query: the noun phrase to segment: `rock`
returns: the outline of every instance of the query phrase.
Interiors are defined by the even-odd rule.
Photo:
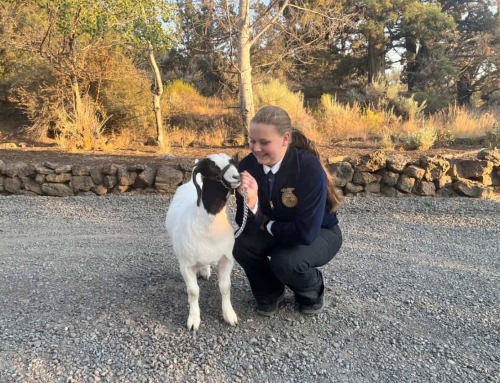
[[[114,175],[108,175],[103,178],[103,184],[106,188],[111,189],[117,184],[117,177]]]
[[[95,186],[92,190],[95,194],[100,196],[103,195],[107,194],[108,190],[105,186],[101,185]]]
[[[347,183],[352,181],[354,173],[354,169],[349,162],[337,162],[339,163],[334,163],[328,167],[329,172],[334,178],[336,187],[344,187]]]
[[[392,171],[397,173],[401,173],[410,161],[410,157],[403,155],[398,154],[394,155],[391,155],[387,157],[387,168]]]
[[[46,176],[46,181],[52,183],[65,183],[70,181],[72,177],[73,176],[69,173],[63,173],[57,174],[50,174]]]
[[[434,181],[439,179],[446,175],[450,168],[450,162],[444,158],[440,156],[436,156],[432,157],[428,156],[422,156],[420,159],[420,165],[425,171],[424,179],[427,181]]]
[[[422,196],[435,196],[436,188],[435,184],[433,182],[421,180],[416,182],[416,184],[413,189],[413,193]]]
[[[56,171],[52,169],[45,166],[39,165],[35,166],[36,173],[38,173],[44,175],[54,174],[55,172]]]
[[[27,166],[27,164],[23,162],[18,162],[20,163],[16,163],[4,164],[2,167],[2,173],[8,177],[12,177],[11,178],[19,176]]]
[[[133,171],[128,171],[128,167],[124,166],[120,166],[118,169],[117,174],[117,180],[119,185],[122,186],[130,186],[134,184],[137,176],[137,173]]]
[[[159,191],[170,193],[175,192],[176,188],[182,183],[184,176],[182,172],[178,170],[168,166],[163,166],[158,169],[155,181],[156,187]]]
[[[451,185],[452,181],[451,177],[447,175],[443,175],[441,178],[437,179],[434,181],[437,189],[440,189],[448,186]]]
[[[424,169],[419,167],[415,165],[410,165],[404,169],[403,173],[408,176],[417,179],[415,180],[420,180],[424,177],[425,171]]]
[[[395,186],[399,178],[400,174],[386,169],[382,169],[378,174],[382,176],[381,181],[381,183],[386,185],[389,186]]]
[[[27,177],[21,177],[23,188],[28,191],[41,195],[43,194],[41,187],[41,184],[37,182],[37,181]]]
[[[72,170],[73,177],[74,176],[89,176],[90,174],[90,169],[88,166],[82,165],[73,165]]]
[[[399,178],[397,183],[395,187],[400,191],[407,193],[410,193],[415,183],[415,178],[410,177],[404,174],[399,177]]]
[[[454,181],[463,178],[467,179],[472,178],[478,178],[491,173],[493,169],[493,163],[488,161],[483,160],[467,159],[451,159],[451,167],[449,173]]]
[[[4,190],[11,193],[16,194],[21,190],[22,182],[20,178],[18,177],[6,177],[3,182],[3,186]]]
[[[17,145],[15,143],[9,142],[11,143],[0,143],[0,149],[10,149],[17,148]]]
[[[138,172],[145,170],[147,167],[146,165],[140,164],[133,164],[131,165],[127,165],[129,171],[133,171]]]
[[[500,152],[497,148],[489,149],[485,149],[487,148],[480,150],[477,155],[477,159],[484,160],[492,162],[495,166],[500,166]]]
[[[4,178],[1,174],[0,177],[0,192],[4,192],[5,191],[4,186],[4,182],[5,176]]]
[[[380,183],[376,182],[372,182],[372,183],[366,185],[364,190],[369,193],[379,193],[381,189]]]
[[[60,165],[50,162],[47,161],[43,163],[43,166],[53,170],[57,169],[59,166]]]
[[[61,183],[44,183],[41,187],[44,194],[52,196],[64,197],[68,196],[72,196],[74,195],[73,191],[68,185]]]
[[[62,165],[64,166],[59,166],[59,167],[55,169],[55,173],[58,174],[67,173],[71,173],[72,169],[72,165]]]
[[[103,174],[100,167],[95,167],[90,170],[90,175],[93,181],[96,185],[99,185],[103,183]]]
[[[493,189],[485,187],[478,183],[473,181],[467,180],[460,180],[452,184],[454,189],[464,195],[469,197],[485,199],[491,198],[493,194]]]
[[[35,181],[40,184],[42,184],[46,182],[46,175],[42,174],[37,174],[35,178]]]
[[[348,162],[352,159],[351,158],[350,156],[333,156],[327,158],[327,164],[330,165],[342,162]]]
[[[486,186],[496,186],[500,185],[500,178],[496,170],[494,168],[491,173],[480,176],[477,180],[481,183]]]
[[[118,168],[118,166],[114,164],[110,164],[112,165],[107,165],[103,166],[101,170],[103,174],[108,175],[116,175]]]
[[[195,140],[188,144],[188,147],[201,148],[206,148],[209,146],[204,143],[198,140]]]
[[[119,184],[115,186],[112,191],[113,194],[122,194],[126,192],[131,189],[131,186],[129,185],[119,185]]]
[[[381,187],[380,193],[388,197],[399,197],[406,196],[406,194],[402,193],[393,187],[386,185],[382,184]]]
[[[360,185],[366,185],[375,182],[377,182],[377,177],[374,175],[368,172],[355,172],[353,178],[353,183]]]
[[[461,196],[456,192],[453,189],[451,185],[450,185],[443,188],[437,190],[436,195],[440,197],[450,198],[459,197]]]
[[[19,195],[28,196],[35,197],[33,196],[37,196],[40,195],[36,193],[28,190],[21,189],[18,193],[15,194]]]
[[[386,167],[387,157],[383,151],[379,150],[372,153],[365,155],[360,158],[360,162],[355,168],[355,172],[374,172],[381,169]]]
[[[158,171],[154,168],[146,166],[144,170],[140,173],[137,176],[134,184],[134,188],[146,188],[151,186],[154,184],[157,172]]]
[[[364,190],[363,186],[354,184],[350,182],[348,182],[345,186],[345,188],[344,189],[346,194],[350,193],[355,194],[360,192]]]
[[[367,191],[363,191],[359,193],[355,196],[364,197],[378,197],[381,195],[378,193],[372,193]]]
[[[70,185],[75,193],[80,192],[87,192],[91,191],[94,187],[95,185],[91,177],[89,176],[73,176],[72,181],[71,179]]]

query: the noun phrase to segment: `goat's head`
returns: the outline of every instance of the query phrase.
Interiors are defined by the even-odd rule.
[[[235,189],[241,185],[241,178],[234,160],[228,155],[223,153],[211,155],[196,163],[196,165],[193,171],[193,182],[196,188],[198,196],[197,205],[200,206],[202,191],[200,186],[196,178],[199,173],[203,181],[216,181],[222,185],[229,191]]]

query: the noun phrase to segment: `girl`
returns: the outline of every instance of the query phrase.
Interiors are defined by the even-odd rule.
[[[233,252],[234,257],[246,273],[254,296],[257,302],[257,313],[270,317],[276,313],[285,295],[285,285],[294,292],[297,308],[304,314],[315,314],[320,312],[324,305],[324,281],[321,273],[317,268],[330,262],[342,246],[342,237],[336,213],[342,198],[336,189],[332,178],[321,162],[319,154],[314,145],[303,133],[292,127],[290,118],[284,109],[274,106],[265,106],[258,111],[251,121],[249,132],[249,145],[251,153],[239,162],[242,182],[237,195],[236,221],[241,227],[243,215],[243,190],[247,190],[249,212],[246,226],[242,234],[236,240]]]

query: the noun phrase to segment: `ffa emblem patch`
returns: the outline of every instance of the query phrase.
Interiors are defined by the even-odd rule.
[[[293,192],[294,188],[284,188],[280,190],[283,194],[282,195],[282,201],[283,205],[289,208],[291,208],[297,206],[298,202],[298,200],[297,196],[293,194]]]

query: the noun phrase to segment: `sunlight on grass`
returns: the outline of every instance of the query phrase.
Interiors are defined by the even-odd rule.
[[[471,138],[484,136],[493,129],[496,119],[495,114],[489,111],[485,112],[473,111],[454,105],[450,105],[447,109],[436,113],[431,119],[437,128],[449,130],[455,137],[462,138]]]

